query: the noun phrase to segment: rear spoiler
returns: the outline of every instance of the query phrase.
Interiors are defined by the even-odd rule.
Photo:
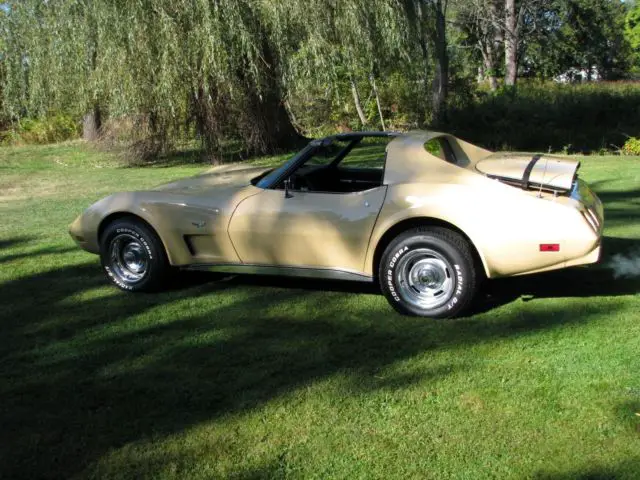
[[[525,190],[534,189],[540,189],[565,193],[570,192],[577,178],[577,172],[580,166],[580,162],[572,159],[537,154],[530,156],[523,154],[494,154],[476,163],[476,169],[490,178],[498,180],[513,186],[519,187]]]

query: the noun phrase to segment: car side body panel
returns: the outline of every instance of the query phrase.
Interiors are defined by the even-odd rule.
[[[214,265],[249,266],[276,266],[343,271],[370,279],[376,274],[375,255],[386,232],[406,220],[444,221],[466,234],[477,252],[488,277],[516,275],[598,261],[602,228],[602,205],[586,186],[570,196],[515,187],[487,177],[476,169],[478,163],[494,154],[447,134],[435,132],[396,133],[388,145],[382,186],[354,193],[291,192],[288,197],[283,190],[256,187],[250,182],[268,169],[243,166],[223,167],[209,173],[157,187],[148,191],[118,193],[98,201],[77,218],[70,228],[71,237],[85,250],[98,254],[100,226],[113,215],[130,214],[140,217],[154,228],[165,246],[170,263],[182,267]],[[455,163],[438,158],[425,150],[425,143],[436,138],[446,138],[455,156]],[[559,245],[559,251],[543,251],[541,245]],[[545,170],[535,174],[545,184]]]
[[[297,267],[333,268],[344,271],[363,273],[367,247],[375,222],[384,202],[387,187],[382,186],[374,189],[353,193],[330,193],[295,191],[285,195],[284,190],[255,189],[257,193],[248,197],[239,204],[229,224],[229,235],[242,263],[258,265],[283,265]]]

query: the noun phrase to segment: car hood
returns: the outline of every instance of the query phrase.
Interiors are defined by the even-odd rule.
[[[477,162],[474,167],[480,172],[488,176],[504,180],[517,182],[525,180],[528,172],[528,182],[535,186],[542,186],[546,188],[570,191],[575,180],[577,171],[580,165],[579,161],[570,158],[547,155],[537,155],[530,153],[520,153],[502,152],[490,155]],[[531,167],[530,164],[534,156],[541,157]]]
[[[270,170],[270,168],[264,167],[242,166],[234,165],[236,166],[229,166],[219,167],[198,176],[181,179],[173,182],[161,185],[152,189],[154,191],[159,191],[190,195],[201,195],[213,189],[223,188],[228,189],[241,188],[250,185],[252,179]]]

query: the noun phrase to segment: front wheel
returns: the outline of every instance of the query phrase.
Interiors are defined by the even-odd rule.
[[[100,241],[100,254],[102,266],[110,280],[121,289],[129,291],[154,291],[162,287],[168,275],[170,268],[163,245],[156,233],[146,224],[132,216],[116,220],[106,227]]]
[[[391,305],[402,314],[435,318],[448,318],[460,315],[470,304],[475,295],[477,287],[477,274],[471,249],[466,239],[456,232],[440,227],[421,227],[403,232],[388,245],[382,256],[379,268],[379,279],[382,290]]]

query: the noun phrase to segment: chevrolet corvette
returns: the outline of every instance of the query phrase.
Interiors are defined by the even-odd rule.
[[[108,278],[124,291],[157,291],[177,269],[203,269],[219,272],[298,276],[378,283],[391,305],[401,313],[436,318],[459,316],[471,305],[481,280],[527,274],[598,262],[604,217],[602,203],[578,174],[578,160],[539,154],[491,152],[445,133],[418,131],[412,132],[355,132],[314,140],[277,169],[243,165],[222,168],[147,190],[113,194],[93,204],[72,223],[69,234],[82,249],[99,255]]]

